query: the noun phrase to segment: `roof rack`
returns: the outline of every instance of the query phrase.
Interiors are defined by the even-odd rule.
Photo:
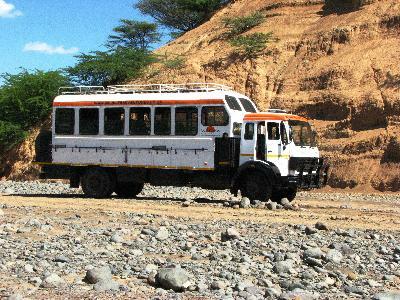
[[[286,114],[288,113],[286,110],[280,109],[269,109],[267,110],[270,114],[271,113],[283,114],[281,113]]]
[[[137,85],[116,85],[110,86],[106,89],[101,86],[87,86],[67,87],[63,87],[59,89],[59,95],[71,95],[94,94],[120,94],[155,93],[177,93],[200,92],[223,91],[228,91],[233,90],[229,87],[224,85],[212,83],[188,83],[186,84],[159,84]]]
[[[75,95],[94,94],[104,94],[109,92],[102,86],[75,86],[73,87],[60,87],[59,90],[59,95]]]

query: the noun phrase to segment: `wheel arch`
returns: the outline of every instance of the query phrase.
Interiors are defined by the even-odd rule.
[[[251,172],[259,172],[264,174],[268,179],[273,186],[279,185],[281,180],[281,175],[278,167],[272,163],[268,162],[256,161],[249,161],[240,166],[235,174],[232,179],[231,183],[231,187],[230,189],[232,194],[237,195],[240,188],[240,184],[244,176]]]

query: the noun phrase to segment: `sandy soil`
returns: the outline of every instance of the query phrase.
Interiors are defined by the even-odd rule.
[[[224,208],[221,204],[197,203],[184,209],[179,201],[159,201],[151,199],[127,200],[114,199],[102,200],[79,198],[70,195],[54,196],[0,196],[0,204],[4,204],[19,207],[34,207],[37,214],[45,214],[60,213],[64,214],[77,213],[88,218],[97,218],[97,212],[130,212],[160,215],[166,217],[186,217],[197,220],[249,220],[263,224],[274,223],[314,225],[318,220],[333,228],[350,228],[400,231],[400,202],[395,202],[383,199],[377,200],[349,200],[344,196],[340,200],[333,196],[327,200],[319,200],[312,194],[294,202],[299,206],[299,211],[290,211],[282,210],[272,211],[254,208],[244,209]],[[21,213],[17,209],[16,214]]]

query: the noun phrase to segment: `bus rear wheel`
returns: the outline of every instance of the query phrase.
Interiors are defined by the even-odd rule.
[[[271,184],[264,174],[260,172],[252,172],[247,174],[244,179],[242,183],[241,192],[243,196],[248,198],[251,200],[267,201],[271,198],[272,190]]]
[[[87,170],[82,177],[82,189],[85,195],[92,198],[106,198],[110,197],[113,191],[115,183],[112,174],[101,168],[92,168]]]
[[[115,189],[115,193],[120,197],[123,198],[135,198],[143,189],[144,185],[143,183],[127,182],[118,182]]]

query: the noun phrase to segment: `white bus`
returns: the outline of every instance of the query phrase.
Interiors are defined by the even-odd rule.
[[[51,132],[42,131],[36,142],[36,163],[42,166],[41,178],[58,179],[69,179],[72,188],[81,187],[87,196],[97,198],[109,197],[114,192],[121,197],[137,197],[146,182],[156,186],[195,186],[210,189],[229,189],[236,196],[240,190],[242,195],[254,200],[268,201],[279,201],[284,198],[294,199],[299,189],[319,188],[326,185],[328,168],[320,156],[314,132],[307,119],[278,110],[272,110],[261,113],[249,98],[224,86],[216,84],[195,83],[179,85],[166,84],[152,85],[134,85],[112,86],[106,89],[99,87],[62,88],[53,103],[52,124]]]

